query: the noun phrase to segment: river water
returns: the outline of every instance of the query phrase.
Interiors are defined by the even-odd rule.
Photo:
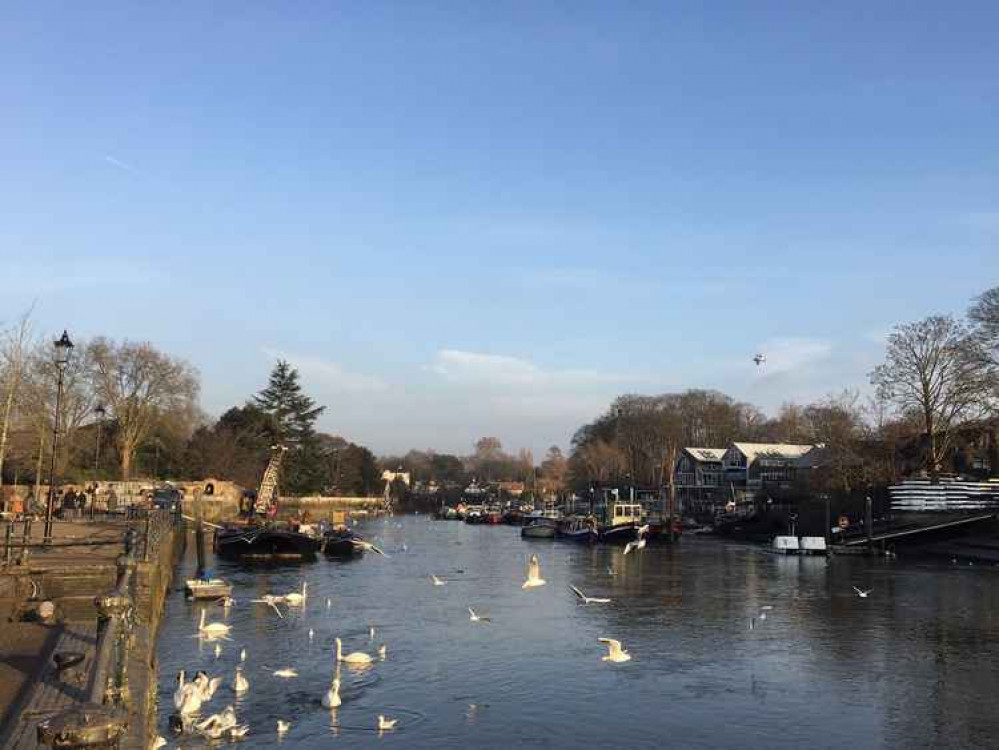
[[[214,570],[234,583],[236,604],[226,619],[221,606],[188,604],[179,592],[170,596],[159,642],[160,727],[166,737],[176,670],[203,670],[226,678],[206,713],[232,704],[251,730],[239,746],[291,749],[321,747],[475,748],[544,747],[809,748],[995,747],[999,741],[995,657],[999,610],[999,568],[941,565],[866,558],[783,558],[752,547],[714,539],[686,538],[676,547],[653,547],[624,557],[621,548],[521,539],[517,527],[479,526],[410,516],[371,520],[356,528],[390,555],[248,571],[220,560]],[[334,671],[333,640],[338,635],[347,651],[374,652],[385,643],[388,655],[368,669],[341,667],[343,705],[333,714],[319,704]],[[217,660],[213,646],[192,637],[203,605],[212,620],[227,620],[234,629]],[[284,619],[251,598],[299,589],[302,580],[309,582],[307,606],[283,610]],[[605,663],[599,637],[619,638],[634,659],[624,664]],[[536,551],[547,585],[523,591],[525,560]],[[242,647],[250,690],[238,701],[229,686]],[[611,604],[580,605],[568,584],[592,596],[611,597]],[[175,579],[179,585],[195,568],[193,543]],[[375,727],[379,713],[398,720],[397,729],[379,734]],[[300,676],[284,681],[271,673],[288,666]],[[492,622],[470,623],[469,605]],[[198,747],[198,741],[171,738],[171,746]],[[290,721],[291,729],[279,739],[276,720]],[[852,586],[873,590],[866,600],[857,596]],[[447,582],[432,586],[431,574]]]

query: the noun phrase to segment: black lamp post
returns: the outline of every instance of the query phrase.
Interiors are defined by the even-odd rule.
[[[106,409],[103,404],[98,403],[95,409],[95,413],[98,419],[96,436],[95,459],[95,482],[99,474],[100,466],[100,455],[102,443],[102,436],[103,424],[106,413]]]
[[[65,329],[60,339],[54,342],[54,363],[58,372],[57,394],[53,424],[52,451],[50,463],[49,483],[44,532],[43,543],[47,545],[52,543],[52,535],[53,515],[55,496],[55,468],[58,445],[59,428],[64,372],[69,360],[73,345]]]

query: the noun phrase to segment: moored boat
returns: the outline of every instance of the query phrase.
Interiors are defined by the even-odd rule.
[[[600,540],[609,543],[625,544],[636,539],[638,530],[643,525],[643,506],[638,503],[615,502],[611,507],[611,511],[608,521],[600,530]]]
[[[348,558],[363,555],[364,547],[360,543],[363,539],[348,528],[334,528],[324,534],[322,540],[322,551],[327,557],[342,558]]]
[[[232,586],[223,579],[202,579],[196,578],[186,580],[185,585],[185,592],[188,598],[198,600],[202,600],[206,599],[211,600],[220,599],[231,596]]]
[[[556,538],[579,543],[593,543],[599,540],[600,535],[594,518],[583,516],[569,516],[558,521],[556,528]]]
[[[320,546],[319,537],[275,524],[249,525],[237,525],[231,524],[215,530],[214,545],[216,555],[224,559],[237,560],[294,560],[309,561],[315,559]]]
[[[554,539],[556,532],[556,519],[543,516],[529,516],[528,520],[521,530],[521,538],[544,539]]]

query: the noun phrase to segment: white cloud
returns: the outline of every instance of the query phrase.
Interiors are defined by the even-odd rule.
[[[527,360],[511,356],[488,354],[451,349],[438,350],[433,362],[426,368],[453,383],[514,387],[519,386],[584,385],[631,382],[646,382],[648,378],[641,375],[609,373],[586,369],[544,369]]]
[[[301,375],[309,381],[309,387],[324,392],[340,392],[363,393],[380,392],[388,389],[388,383],[376,376],[346,371],[337,363],[310,356],[293,354],[265,347],[262,350],[268,357],[287,361],[299,371]]]

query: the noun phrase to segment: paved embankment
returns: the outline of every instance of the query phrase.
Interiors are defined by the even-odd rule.
[[[89,701],[124,707],[129,722],[120,747],[146,750],[154,717],[155,675],[155,639],[175,560],[183,542],[183,528],[172,513],[160,512],[142,516],[56,523],[51,548],[29,547],[25,558],[20,547],[12,550],[0,572],[0,603],[4,619],[0,648],[0,746],[7,748],[35,748],[38,723]],[[116,617],[100,623],[94,599],[108,594],[118,583],[131,604],[134,618]],[[71,652],[83,655],[83,662],[59,672],[52,656]],[[36,621],[40,603],[51,602],[56,606],[53,620],[47,623]],[[130,649],[116,649],[117,634],[128,632],[127,620],[132,619]],[[27,544],[41,542],[41,524],[33,524]],[[125,565],[125,538],[130,529],[131,552]],[[19,524],[14,537],[21,544],[22,532]],[[127,693],[116,689],[127,684]]]

